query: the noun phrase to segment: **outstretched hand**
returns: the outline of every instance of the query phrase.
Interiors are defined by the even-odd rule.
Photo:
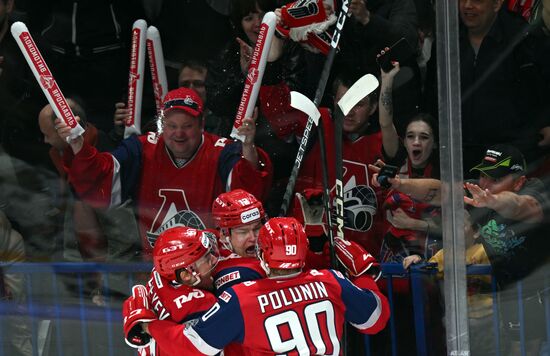
[[[471,198],[466,196],[464,198],[464,202],[475,207],[492,207],[496,202],[496,195],[491,193],[488,189],[483,189],[476,184],[470,183],[465,183],[465,188],[469,191],[472,196]]]

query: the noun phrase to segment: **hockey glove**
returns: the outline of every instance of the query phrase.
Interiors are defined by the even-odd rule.
[[[294,217],[303,225],[308,236],[320,236],[328,234],[324,221],[323,191],[320,189],[306,189],[301,193],[296,193],[294,203]]]
[[[375,258],[370,255],[362,246],[354,242],[341,239],[342,238],[335,238],[334,245],[337,259],[341,262],[351,276],[358,277],[366,272],[372,276],[376,282],[381,277],[381,271],[378,263]]]
[[[153,311],[149,309],[146,286],[140,285],[135,285],[132,289],[132,296],[126,299],[124,303],[122,312],[123,316],[123,327],[126,343],[133,348],[137,348],[147,346],[151,341],[151,336],[143,331],[140,324],[143,322],[149,322],[157,319],[157,317]]]

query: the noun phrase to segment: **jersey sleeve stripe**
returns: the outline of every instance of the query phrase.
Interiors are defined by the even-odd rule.
[[[184,328],[184,334],[188,339],[195,347],[198,350],[204,354],[209,355],[215,355],[222,350],[211,346],[207,343],[202,338],[192,327]]]
[[[120,175],[120,164],[114,155],[112,156],[113,160],[113,170],[112,181],[111,198],[110,207],[117,206],[121,204],[122,200],[122,193]]]
[[[374,326],[378,321],[379,320],[382,313],[382,304],[380,299],[379,296],[374,293],[370,292],[374,297],[376,301],[376,306],[368,320],[364,323],[360,324],[350,323],[352,325],[356,328],[361,330],[365,330],[370,328]]]

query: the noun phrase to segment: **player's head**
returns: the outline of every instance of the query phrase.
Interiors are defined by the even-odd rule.
[[[229,192],[220,194],[215,200],[212,207],[212,213],[215,226],[220,230],[220,236],[221,240],[230,250],[243,257],[256,257],[256,244],[259,231],[265,221],[265,213],[261,202],[253,195],[241,189],[236,189]]]
[[[260,230],[258,240],[258,256],[261,261],[261,265],[269,276],[293,274],[300,271],[304,267],[309,243],[304,228],[295,218],[287,217],[277,217],[269,220]]]
[[[173,155],[175,159],[189,159],[193,156],[200,144],[202,139],[202,129],[203,101],[194,89],[187,88],[178,88],[167,93],[164,99],[162,112],[159,116],[159,125],[158,129],[162,134],[166,145]]]
[[[170,280],[175,280],[180,283],[195,286],[200,284],[204,288],[211,287],[212,283],[211,272],[217,264],[219,256],[215,238],[212,233],[192,228],[184,227],[173,227],[161,233],[156,241],[153,252],[153,260],[156,271],[163,277]]]

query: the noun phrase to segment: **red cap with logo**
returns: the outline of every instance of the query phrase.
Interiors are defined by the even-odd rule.
[[[163,116],[170,112],[174,110],[181,110],[186,112],[190,114],[191,116],[196,117],[202,116],[203,112],[203,103],[201,99],[194,89],[187,88],[183,87],[168,92],[165,97],[163,103]]]

